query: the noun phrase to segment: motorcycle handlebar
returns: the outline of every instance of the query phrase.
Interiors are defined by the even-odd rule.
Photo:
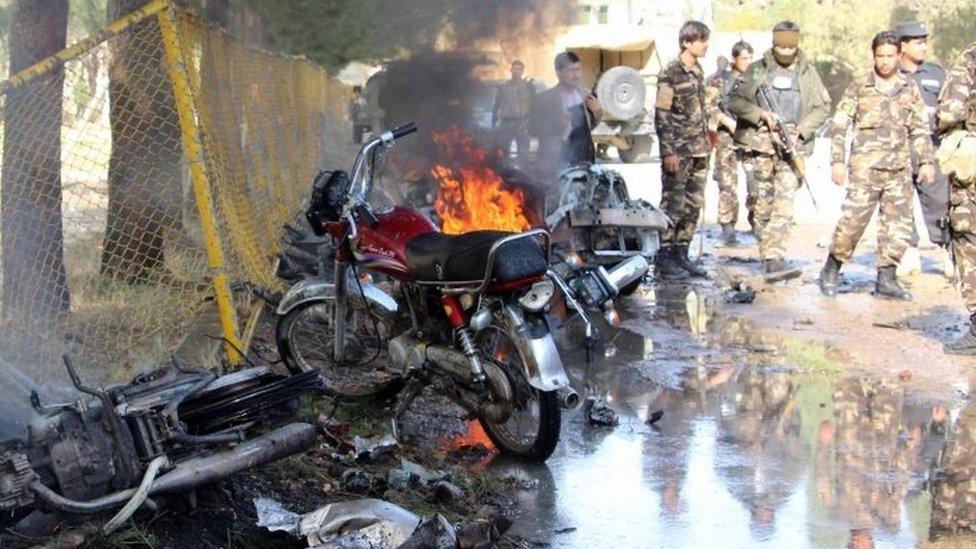
[[[390,130],[394,139],[399,139],[405,136],[417,131],[417,126],[415,122],[411,122],[404,125],[397,127],[395,127]]]
[[[367,203],[363,202],[356,207],[356,214],[366,222],[367,226],[372,229],[377,227],[380,224],[378,219]]]

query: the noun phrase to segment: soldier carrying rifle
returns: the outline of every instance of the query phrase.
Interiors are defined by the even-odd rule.
[[[754,178],[757,192],[754,217],[764,278],[770,282],[799,277],[801,271],[787,260],[787,243],[793,220],[793,199],[800,182],[797,168],[802,156],[808,156],[812,151],[816,131],[830,116],[830,98],[814,66],[809,63],[799,48],[800,29],[794,22],[782,21],[773,28],[773,48],[751,67],[732,93],[728,109],[738,120],[735,136],[735,145],[744,151],[747,161],[754,166]],[[783,143],[778,134],[781,124],[785,126],[788,141]],[[764,108],[760,95],[767,97],[770,104]],[[796,151],[792,160],[788,152],[791,147]]]

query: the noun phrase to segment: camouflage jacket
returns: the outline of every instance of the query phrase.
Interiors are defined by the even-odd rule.
[[[760,120],[762,110],[759,106],[757,96],[760,84],[765,82],[770,68],[777,66],[771,50],[766,52],[762,59],[753,63],[733,90],[729,102],[729,108],[732,114],[737,117],[737,129],[735,135],[735,144],[742,149],[771,154],[776,152],[771,132]],[[798,73],[800,93],[802,97],[802,113],[797,129],[801,143],[798,143],[804,154],[811,154],[817,131],[829,117],[831,101],[829,95],[813,65],[808,62],[801,51],[794,65]]]
[[[877,78],[873,70],[870,74],[856,78],[847,89],[838,105],[829,130],[831,142],[831,163],[844,163],[847,150],[846,138],[849,131],[853,131],[850,159],[851,170],[874,169],[893,170],[910,169],[912,152],[917,156],[920,165],[932,164],[934,160],[929,124],[925,116],[925,105],[920,91],[914,81],[896,72],[893,87],[886,92],[877,87]]]
[[[730,95],[732,90],[742,75],[731,70],[727,70],[712,76],[706,82],[706,102],[709,107],[708,113],[709,117],[709,129],[713,131],[724,131],[731,135],[735,127],[735,117],[731,115],[728,106]]]
[[[535,92],[531,80],[524,79],[517,81],[509,80],[498,87],[493,110],[493,118],[498,119],[527,119]]]
[[[938,133],[943,134],[955,129],[961,128],[970,131],[976,131],[976,41],[967,47],[957,58],[949,72],[939,98],[938,121]]]
[[[704,157],[709,155],[708,132],[708,107],[705,97],[704,73],[698,63],[689,69],[679,58],[668,64],[659,77],[655,110],[655,123],[660,145],[660,156],[677,155],[681,157]]]

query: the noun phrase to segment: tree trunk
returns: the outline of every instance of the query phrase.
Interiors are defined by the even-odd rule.
[[[61,131],[64,72],[60,66],[8,92],[3,109],[5,119],[0,200],[0,234],[2,238],[3,310],[5,318],[41,320],[55,318],[70,307],[63,257],[63,234],[61,214]],[[9,42],[11,74],[21,70],[65,48],[69,0],[16,0],[12,3]]]
[[[210,21],[215,23],[224,28],[229,28],[230,14],[229,8],[230,0],[206,0],[205,12],[206,18]]]
[[[163,44],[155,18],[149,18],[111,40],[109,66],[109,92],[112,145],[108,174],[108,211],[101,266],[102,275],[132,283],[142,283],[159,279],[164,267],[164,245],[167,235],[182,228],[182,188],[181,169],[182,145],[179,121],[172,88],[165,65]],[[109,0],[107,7],[108,20],[112,21],[146,4],[148,0]]]

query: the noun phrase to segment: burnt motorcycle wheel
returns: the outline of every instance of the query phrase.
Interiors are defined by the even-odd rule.
[[[279,354],[289,371],[296,374],[314,370],[320,371],[324,381],[323,392],[330,396],[336,396],[351,400],[381,397],[396,392],[402,385],[402,380],[389,366],[388,356],[382,343],[385,339],[383,333],[376,335],[371,321],[364,311],[351,310],[347,323],[346,358],[342,364],[336,364],[332,355],[334,332],[333,328],[332,305],[326,301],[314,301],[301,304],[279,318],[276,330],[276,340]]]
[[[506,454],[542,462],[550,457],[558,442],[561,425],[561,412],[555,391],[540,391],[528,384],[523,361],[511,337],[500,326],[492,326],[479,333],[478,345],[484,359],[492,361],[502,369],[512,386],[514,398],[512,415],[505,421],[498,424],[479,417],[481,424],[489,437],[498,449]]]

